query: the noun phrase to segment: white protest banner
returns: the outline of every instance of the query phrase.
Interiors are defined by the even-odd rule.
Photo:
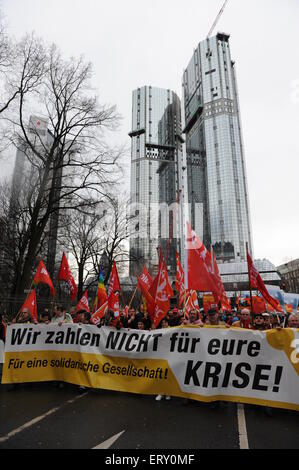
[[[217,327],[197,328],[172,328],[152,331],[120,330],[104,327],[100,329],[90,325],[71,325],[65,324],[60,327],[52,325],[14,325],[8,327],[5,351],[5,359],[2,383],[50,381],[63,381],[88,387],[144,394],[162,394],[208,402],[219,400],[255,404],[295,410],[299,411],[299,330],[286,329],[281,331],[273,330],[265,332]]]
[[[3,364],[4,360],[4,343],[1,339],[0,341],[0,364]]]

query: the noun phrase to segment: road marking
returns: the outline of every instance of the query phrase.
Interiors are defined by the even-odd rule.
[[[109,449],[120,437],[125,431],[125,430],[119,433],[107,440],[92,449],[98,450],[101,449]]]
[[[71,404],[87,395],[89,393],[84,393],[86,394],[79,395],[72,399],[66,402],[62,405],[54,408],[42,415],[28,422],[14,430],[8,433],[6,436],[0,437],[0,443],[6,442],[6,441],[15,436],[21,432],[28,429],[41,421],[51,415],[63,408],[63,406]]]
[[[238,413],[237,411],[238,417],[238,423],[239,437],[239,441],[240,449],[243,450],[248,450],[249,448],[248,437],[247,432],[246,419],[245,414],[244,405],[240,404],[238,404]]]

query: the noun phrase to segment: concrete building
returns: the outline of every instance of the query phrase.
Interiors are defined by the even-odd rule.
[[[280,274],[282,278],[282,282],[285,284],[285,288],[287,292],[296,293],[294,294],[299,294],[299,259],[298,259],[291,261],[282,265],[278,266],[277,269]]]

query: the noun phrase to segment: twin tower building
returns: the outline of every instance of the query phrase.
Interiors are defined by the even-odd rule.
[[[184,73],[182,83],[182,101],[173,91],[147,86],[137,89],[133,93],[131,144],[131,214],[130,275],[139,275],[145,264],[152,272],[157,269],[159,253],[158,247],[162,248],[170,274],[175,274],[176,264],[176,251],[181,252],[184,222],[187,218],[209,251],[213,249],[219,263],[246,261],[246,242],[252,252],[252,239],[247,181],[235,66],[230,53],[229,35],[220,33],[199,43]]]

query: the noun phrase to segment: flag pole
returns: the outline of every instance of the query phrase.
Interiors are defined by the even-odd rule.
[[[130,309],[134,299],[136,295],[138,289],[138,285],[137,285],[134,292],[132,297],[131,298],[129,305],[128,304],[129,309]]]
[[[247,258],[248,273],[249,285],[250,296],[251,312],[251,319],[253,325],[253,298],[252,293],[251,280],[248,261],[248,255]],[[247,256],[249,253],[248,246],[248,242],[246,242],[246,250]]]
[[[17,321],[19,317],[22,312],[21,311],[22,305],[23,307],[24,301],[23,303],[19,310],[17,314],[14,318],[15,321]],[[32,279],[29,291],[29,294],[27,294],[25,300],[26,300],[28,296],[31,292],[33,287],[33,279]]]

